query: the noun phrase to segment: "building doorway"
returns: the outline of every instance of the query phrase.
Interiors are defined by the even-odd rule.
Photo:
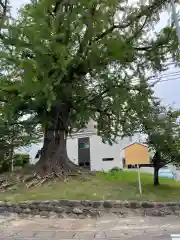
[[[89,137],[86,137],[82,138],[78,138],[78,162],[79,166],[80,166],[89,170],[91,169],[90,162],[90,142]]]

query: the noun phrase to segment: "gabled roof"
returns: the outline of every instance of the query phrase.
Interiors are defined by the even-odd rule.
[[[148,148],[148,146],[147,145],[136,142],[135,142],[131,144],[130,144],[127,146],[123,148],[123,150],[131,146],[136,144],[139,145],[143,146],[144,147]]]

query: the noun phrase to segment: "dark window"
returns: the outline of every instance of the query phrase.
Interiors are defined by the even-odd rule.
[[[103,158],[102,161],[113,161],[115,159],[113,158]]]
[[[80,149],[89,148],[89,144],[87,143],[79,143],[79,147]]]
[[[81,162],[83,163],[79,163],[79,166],[83,167],[84,166],[90,166],[90,163],[88,162]]]

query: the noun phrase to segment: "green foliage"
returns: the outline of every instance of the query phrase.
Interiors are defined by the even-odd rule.
[[[179,120],[180,112],[172,108],[168,107],[162,107],[160,102],[159,101],[155,101],[152,105],[151,112],[150,110],[149,115],[145,116],[142,120],[142,131],[146,133],[148,136],[148,143],[150,147],[150,150],[155,152],[154,153],[159,153],[159,158],[157,163],[156,164],[161,167],[169,163],[172,163],[178,165],[180,162],[180,122]]]
[[[92,118],[97,124],[98,134],[102,136],[104,140],[112,143],[118,136],[131,135],[139,129],[142,117],[148,115],[153,97],[153,90],[149,85],[146,76],[147,72],[157,73],[165,69],[165,61],[167,57],[172,56],[175,63],[179,65],[179,58],[178,43],[175,29],[166,26],[161,32],[150,38],[149,34],[159,20],[159,15],[166,6],[166,1],[153,0],[149,5],[142,4],[134,6],[126,1],[113,0],[98,1],[94,0],[60,1],[39,0],[26,5],[21,11],[18,18],[5,24],[6,31],[2,32],[1,42],[0,67],[4,75],[0,76],[0,91],[1,101],[7,103],[3,110],[6,116],[15,116],[17,121],[28,114],[28,119],[23,121],[23,126],[29,127],[29,121],[31,125],[31,129],[38,124],[44,127],[51,118],[55,127],[70,133],[75,129],[82,129]],[[55,105],[58,109],[54,114]]]
[[[122,171],[122,169],[118,167],[115,167],[111,169],[110,172],[118,172]]]
[[[17,153],[13,154],[12,160],[11,158],[7,155],[3,156],[0,160],[0,173],[9,172],[11,171],[12,166],[12,162],[13,160],[13,166],[16,167],[22,167],[22,168],[28,165],[29,165],[30,161],[30,157],[29,154],[20,153]]]
[[[76,199],[83,200],[115,200],[113,199],[122,200],[133,200],[144,201],[165,202],[180,201],[180,195],[179,190],[180,186],[180,182],[175,180],[162,178],[162,184],[158,188],[153,186],[151,183],[152,181],[152,174],[141,173],[141,178],[142,184],[143,194],[139,194],[138,183],[138,179],[137,172],[122,172],[110,173],[99,173],[95,176],[92,176],[90,180],[82,181],[82,179],[76,177],[71,179],[67,182],[63,181],[55,181],[39,186],[35,188],[30,188],[22,187],[22,184],[15,189],[17,190],[6,191],[0,193],[0,197],[1,201],[17,203],[17,202],[31,200],[40,200],[67,199],[72,200]]]
[[[41,132],[38,126],[34,127],[33,125],[31,126],[23,125],[22,123],[18,123],[17,119],[14,118],[10,119],[8,115],[4,112],[2,111],[6,108],[5,104],[0,110],[0,159],[0,163],[2,166],[1,168],[3,172],[5,168],[6,170],[10,169],[12,158],[14,151],[22,147],[24,147],[28,146],[32,143],[34,143],[38,142],[40,137],[41,137]]]
[[[7,161],[3,160],[3,162],[1,158],[0,165],[0,173],[2,173],[9,172],[11,169],[11,165],[10,161],[5,160]]]
[[[21,153],[15,153],[13,156],[13,162],[15,167],[24,167],[24,166],[29,164],[30,160],[30,158],[29,154]]]

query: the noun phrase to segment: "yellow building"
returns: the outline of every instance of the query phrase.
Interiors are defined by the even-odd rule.
[[[137,165],[146,164],[150,164],[150,160],[148,148],[147,146],[139,143],[134,143],[124,148],[125,158],[125,166],[127,167],[129,165],[134,165],[139,164]]]

